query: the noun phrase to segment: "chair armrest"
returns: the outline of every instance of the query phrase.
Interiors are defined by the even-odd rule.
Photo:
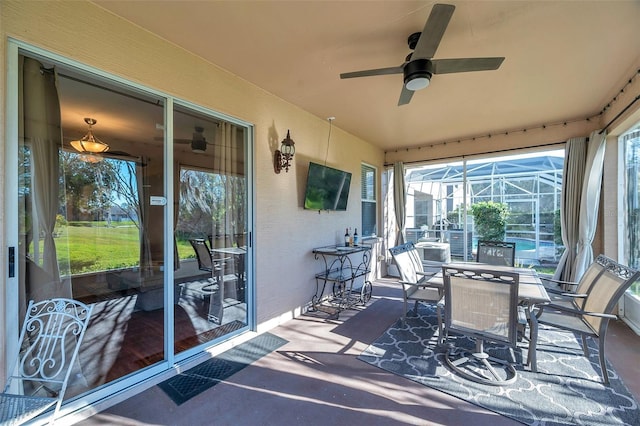
[[[616,315],[597,312],[592,312],[575,309],[570,308],[559,305],[555,305],[551,304],[543,305],[540,306],[541,309],[550,308],[570,314],[578,316],[584,316],[582,315],[601,318],[614,319],[614,320],[619,318]]]
[[[546,289],[548,293],[552,293],[552,296],[558,296],[571,298],[578,299],[587,298],[588,294],[569,293],[565,292],[549,291],[549,289]]]
[[[548,276],[540,276],[540,279],[544,281],[548,281],[553,283],[562,284],[568,284],[573,285],[577,284],[577,282],[567,281],[562,280],[558,280]]]
[[[559,285],[558,286],[558,287],[563,288],[571,286],[577,287],[578,283],[577,282],[558,280],[548,277],[540,276],[541,281]],[[551,288],[545,286],[547,291],[563,293],[567,291],[564,290],[558,290]]]
[[[583,312],[583,316],[584,315],[601,318],[604,318],[616,320],[619,318],[616,315],[603,313],[593,312]]]

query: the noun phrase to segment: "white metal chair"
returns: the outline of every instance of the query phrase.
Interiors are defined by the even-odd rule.
[[[72,368],[73,368],[85,332],[87,328],[93,307],[71,299],[57,298],[34,303],[30,301],[20,336],[18,358],[12,368],[3,392],[0,396],[0,425],[21,425],[54,407],[50,412],[49,424],[53,424],[61,406]]]
[[[417,308],[418,302],[436,303],[441,299],[442,293],[442,287],[435,287],[427,281],[439,271],[427,272],[424,270],[422,261],[417,251],[412,243],[406,243],[389,249],[390,252],[401,276],[400,283],[403,289],[404,313],[402,318],[404,319],[408,310],[408,301],[414,301],[414,309],[417,313]]]
[[[478,263],[482,263],[499,266],[515,266],[515,256],[516,246],[514,242],[492,241],[487,241],[479,240],[477,246],[477,254],[476,259]]]
[[[519,323],[526,322],[525,311],[518,307],[518,296],[519,274],[475,268],[458,268],[443,266],[444,298],[444,319],[439,318],[439,324],[442,328],[442,339],[450,344],[450,348],[445,355],[446,362],[453,371],[465,378],[479,383],[491,385],[502,385],[515,382],[517,373],[513,365],[516,361],[514,349],[517,345],[517,328]],[[484,341],[503,343],[507,345],[511,361],[494,357],[485,352]],[[475,351],[450,342],[451,334],[460,334],[475,341]]]
[[[605,348],[606,336],[609,320],[618,319],[613,313],[620,298],[629,287],[640,278],[640,272],[620,264],[603,256],[599,256],[597,264],[604,268],[595,279],[584,298],[578,298],[569,302],[569,307],[564,304],[553,303],[549,305],[540,307],[540,312],[538,316],[538,323],[579,334],[582,340],[582,346],[585,356],[589,355],[587,337],[597,338],[599,350],[599,358],[604,384],[609,384],[608,372],[606,367]]]

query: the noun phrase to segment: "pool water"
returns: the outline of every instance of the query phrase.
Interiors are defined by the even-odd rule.
[[[542,259],[554,259],[556,246],[554,242],[548,241],[540,241],[538,253],[536,255],[536,245],[535,240],[516,237],[506,237],[507,242],[516,242],[516,258],[519,259],[535,260]],[[473,251],[476,252],[477,246],[477,238],[473,238]]]

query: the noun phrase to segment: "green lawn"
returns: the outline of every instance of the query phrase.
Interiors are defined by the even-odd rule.
[[[131,267],[139,265],[139,232],[137,227],[130,223],[118,223],[108,227],[104,222],[76,222],[56,228],[57,235],[55,241],[58,261],[61,266],[61,272],[65,275],[67,262],[69,262],[72,274],[76,274]],[[179,241],[177,242],[179,255],[181,259],[196,257],[188,241]]]

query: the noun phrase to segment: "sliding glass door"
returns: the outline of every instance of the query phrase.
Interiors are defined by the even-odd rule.
[[[158,93],[102,76],[47,56],[24,51],[16,55],[17,95],[17,140],[8,141],[15,153],[9,183],[15,186],[17,210],[8,213],[15,224],[17,292],[4,302],[19,328],[28,301],[59,297],[72,298],[94,305],[92,317],[80,351],[78,366],[66,395],[67,399],[126,379],[126,383],[170,367],[175,362],[250,328],[250,285],[251,243],[249,150],[251,133],[248,125]]]
[[[174,283],[176,290],[175,323],[175,351],[180,352],[240,330],[248,325],[247,306],[247,239],[248,235],[246,153],[247,129],[177,104],[174,108],[174,216],[176,248]]]

